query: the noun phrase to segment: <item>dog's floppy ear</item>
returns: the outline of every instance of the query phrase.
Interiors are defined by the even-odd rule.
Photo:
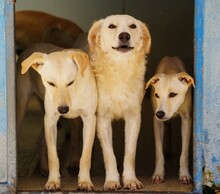
[[[31,55],[21,63],[22,68],[21,71],[22,74],[26,73],[30,67],[31,67],[37,71],[38,73],[44,63],[45,59],[45,56],[46,54],[38,52],[36,52]]]
[[[177,76],[180,81],[184,84],[187,84],[188,86],[192,85],[195,89],[195,85],[194,80],[190,75],[185,72],[180,72],[182,73],[178,73]]]
[[[150,85],[154,86],[160,79],[160,75],[156,75],[152,77],[146,84],[145,89],[147,89]]]
[[[88,38],[89,48],[90,52],[93,52],[96,46],[99,45],[100,45],[100,30],[103,20],[104,19],[101,19],[93,23],[92,27],[90,29],[88,34]]]
[[[148,29],[146,25],[147,24],[142,23],[144,22],[139,21],[141,26],[142,32],[143,34],[142,39],[145,46],[145,50],[146,54],[149,54],[150,53],[151,45],[151,37]]]
[[[79,50],[74,50],[68,51],[68,54],[75,63],[80,71],[82,76],[84,76],[84,72],[87,66],[87,64],[88,66],[90,62],[89,60],[89,56],[84,52],[78,49]]]

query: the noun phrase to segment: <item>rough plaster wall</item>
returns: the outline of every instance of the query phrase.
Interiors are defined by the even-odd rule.
[[[204,147],[205,173],[205,184],[207,180],[208,182],[213,181],[217,184],[220,184],[220,119],[219,121],[220,115],[220,78],[219,74],[220,66],[220,12],[220,0],[208,0],[203,2],[205,2],[204,35],[204,87],[203,94],[204,92],[203,101],[203,113]]]

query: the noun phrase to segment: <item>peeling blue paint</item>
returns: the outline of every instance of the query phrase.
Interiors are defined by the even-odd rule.
[[[196,86],[195,91],[194,104],[194,108],[195,112],[194,113],[195,118],[194,125],[194,179],[194,191],[198,193],[202,193],[202,179],[202,170],[204,165],[203,160],[203,132],[202,128],[203,114],[202,110],[203,108],[203,46],[204,24],[204,0],[195,0],[195,66],[194,64]]]
[[[0,73],[0,120],[1,118],[0,127],[0,165],[0,183],[3,182],[7,181],[7,105],[6,86],[6,44],[5,46],[6,38],[5,32],[6,30],[6,24],[5,15],[4,4],[2,1],[0,4],[0,66],[1,64]]]
[[[220,0],[205,0],[204,3],[205,12],[204,17],[204,45],[203,50],[204,54],[203,77],[203,114],[203,124],[204,132],[203,136],[204,142],[204,147],[205,170],[210,171],[213,176],[213,182],[215,186],[220,184],[219,170],[220,162],[220,154],[219,156],[220,144],[219,142],[220,138],[220,132],[219,134],[220,126],[219,122],[220,112],[220,97],[220,79],[219,75],[220,63],[220,58],[219,54],[220,50],[220,8]]]
[[[10,101],[14,96],[11,90],[15,90],[13,86],[9,90],[8,87],[13,85],[7,83],[13,83],[12,81],[14,78],[14,63],[13,59],[14,53],[14,30],[13,32],[14,27],[13,16],[14,4],[13,0],[1,0],[0,3],[0,67],[1,65],[0,72],[0,120],[1,118],[0,127],[0,193],[15,193],[15,185],[15,180],[16,174],[16,167],[15,163],[16,159],[15,140],[15,128],[12,127],[15,122],[13,120],[13,116],[8,117],[8,114],[12,112],[11,106],[15,107],[13,102]],[[11,53],[10,57],[6,54]],[[13,69],[13,73],[9,72]],[[9,53],[8,50],[12,50]],[[11,23],[10,26],[7,24]],[[10,67],[13,66],[13,68]]]
[[[204,144],[208,144],[210,140],[209,137],[209,133],[207,129],[204,129],[203,132],[203,142]]]
[[[218,160],[214,155],[212,158],[212,163],[218,162]]]

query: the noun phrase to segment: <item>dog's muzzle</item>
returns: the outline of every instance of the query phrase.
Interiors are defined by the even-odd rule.
[[[135,47],[131,47],[129,42],[131,37],[130,38],[130,34],[126,32],[121,32],[123,33],[120,33],[118,37],[119,41],[119,46],[117,47],[111,47],[114,49],[121,52],[127,52],[133,49]]]
[[[64,114],[68,113],[69,109],[69,107],[67,106],[59,106],[57,109],[60,114]]]

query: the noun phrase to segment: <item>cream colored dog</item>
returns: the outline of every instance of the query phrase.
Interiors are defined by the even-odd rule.
[[[153,183],[160,183],[164,181],[164,163],[163,146],[164,122],[172,118],[177,115],[180,115],[182,122],[182,150],[180,158],[179,180],[183,183],[191,183],[192,179],[189,172],[188,165],[189,146],[190,142],[191,128],[192,121],[191,114],[192,104],[191,85],[195,87],[193,78],[185,72],[184,65],[180,59],[176,57],[164,57],[159,64],[157,70],[156,75],[151,78],[146,84],[146,89],[151,85],[153,86],[152,93],[152,101],[153,109],[155,114],[153,119],[154,123],[155,144],[156,150],[156,165],[154,173],[151,179]]]
[[[95,114],[97,106],[97,90],[94,75],[91,69],[89,59],[87,54],[79,50],[63,50],[61,51],[57,51],[47,54],[40,52],[35,52],[25,60],[22,63],[22,74],[26,73],[31,66],[36,71],[40,74],[44,87],[45,85],[45,101],[44,99],[45,113],[44,122],[45,128],[45,132],[48,154],[49,177],[45,186],[46,190],[55,190],[60,189],[60,184],[59,161],[56,150],[57,130],[57,122],[60,116],[67,118],[75,118],[79,116],[83,119],[83,146],[82,155],[80,161],[80,169],[78,179],[78,188],[82,190],[93,190],[93,185],[90,178],[90,172],[92,148],[94,139],[95,132],[96,118]]]
[[[147,27],[140,21],[128,15],[113,15],[95,22],[89,31],[88,38],[91,61],[96,77],[99,99],[98,105],[97,126],[97,131],[103,152],[106,172],[106,177],[104,186],[104,190],[115,190],[120,188],[119,174],[117,168],[117,164],[113,149],[112,141],[112,130],[111,121],[114,119],[118,119],[123,118],[125,121],[125,150],[124,161],[123,180],[124,188],[134,190],[141,188],[142,186],[141,182],[136,178],[135,169],[135,164],[136,146],[140,128],[141,118],[141,104],[145,93],[144,90],[144,77],[146,69],[146,55],[149,55],[151,44],[151,38]]]
[[[42,52],[48,54],[52,52],[64,50],[64,48],[58,47],[54,45],[47,43],[38,43],[32,45],[23,51],[19,57],[16,66],[17,70],[16,75],[16,125],[18,137],[18,143],[20,138],[19,137],[21,133],[19,133],[25,116],[27,112],[29,103],[32,97],[35,96],[38,98],[43,111],[43,105],[45,93],[45,88],[39,75],[35,70],[31,68],[28,72],[23,75],[21,73],[21,63],[32,54],[35,52]],[[70,156],[69,160],[67,164],[70,169],[74,170],[78,169],[79,165],[80,153],[80,134],[79,129],[83,127],[81,127],[81,121],[80,117],[75,119],[69,119],[69,121],[71,128],[70,132],[71,136]],[[47,176],[49,171],[48,169],[47,152],[45,139],[43,133],[41,133],[40,138],[39,144],[41,172],[42,176]],[[33,165],[31,165],[27,172],[28,174],[33,171]],[[22,175],[24,172],[22,168]],[[44,132],[44,130],[41,131]]]

